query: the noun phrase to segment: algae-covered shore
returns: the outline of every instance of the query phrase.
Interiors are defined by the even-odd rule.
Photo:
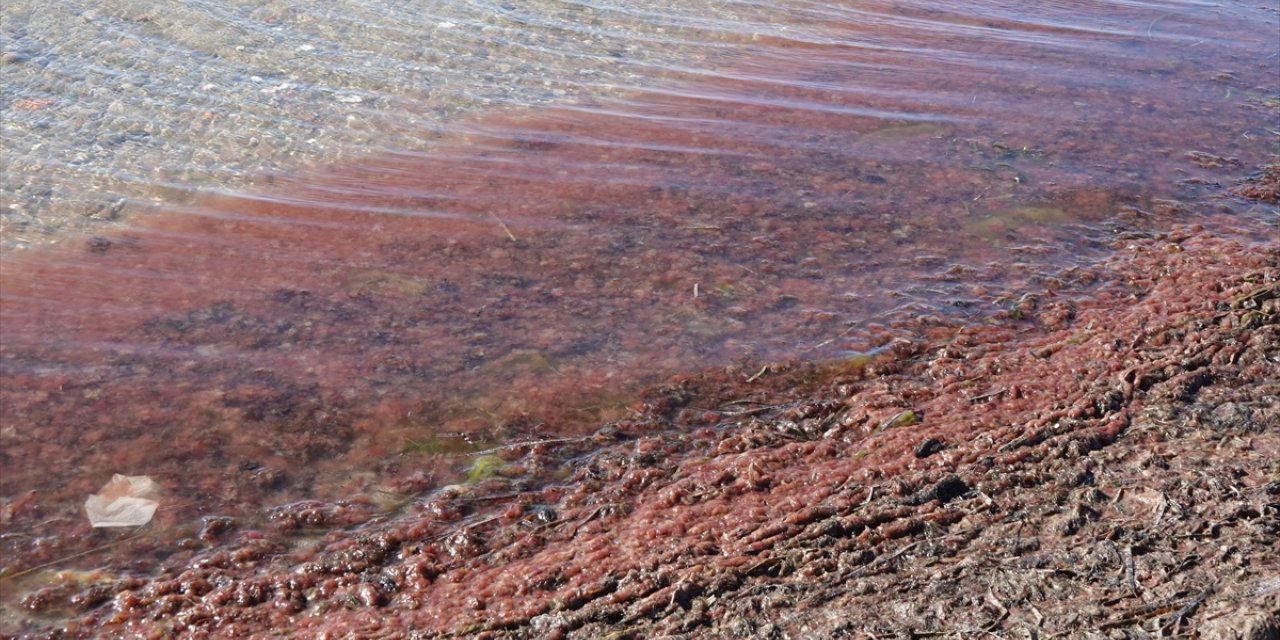
[[[280,509],[265,528],[213,517],[149,573],[44,571],[45,584],[22,595],[30,625],[7,632],[36,637],[242,637],[272,633],[303,637],[688,638],[909,637],[1129,637],[1274,638],[1280,630],[1280,406],[1280,249],[1273,224],[1209,214],[1197,223],[1116,237],[1112,256],[1041,291],[1025,291],[1020,305],[980,323],[926,317],[904,323],[870,353],[833,362],[734,367],[676,377],[644,394],[628,413],[584,437],[532,439],[476,453],[473,477],[369,516],[370,505],[318,500]],[[1276,169],[1273,165],[1224,196],[1275,200]],[[111,539],[117,557],[155,553],[155,540],[140,532]],[[6,523],[24,519],[22,500],[5,504]],[[63,620],[50,627],[38,623],[42,613]]]
[[[1280,501],[1280,174],[1277,9],[1248,3],[948,3],[935,0],[708,4],[744,12],[729,20],[684,4],[671,13],[605,2],[478,2],[435,17],[406,2],[365,25],[377,49],[362,50],[346,28],[313,42],[317,15],[381,13],[357,2],[260,7],[255,1],[190,5],[197,21],[164,7],[88,8],[75,29],[35,5],[6,3],[0,76],[12,81],[1,150],[13,168],[0,181],[0,633],[2,637],[928,638],[1274,638],[1278,632]],[[97,528],[85,501],[118,474],[146,489],[147,525]],[[198,70],[170,58],[227,41],[240,24],[258,35]],[[127,96],[94,78],[117,69]],[[222,19],[202,12],[225,4],[245,11]]]

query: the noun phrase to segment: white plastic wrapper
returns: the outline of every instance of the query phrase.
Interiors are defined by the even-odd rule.
[[[85,503],[86,511],[93,527],[127,527],[144,525],[151,520],[159,504],[156,499],[160,489],[148,476],[126,476],[117,473],[98,493],[90,496]]]

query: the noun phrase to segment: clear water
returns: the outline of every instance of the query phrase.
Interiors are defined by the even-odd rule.
[[[261,3],[239,2],[6,2],[3,8],[5,115],[3,139],[7,168],[4,179],[6,245],[50,242],[49,232],[117,217],[127,200],[171,200],[210,184],[245,186],[274,171],[290,171],[388,150],[423,149],[457,116],[481,110],[520,108],[623,92],[689,65],[728,55],[755,36],[788,32],[785,10],[747,3],[702,2],[619,5],[571,2],[416,2]]]

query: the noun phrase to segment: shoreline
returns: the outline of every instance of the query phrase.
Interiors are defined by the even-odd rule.
[[[943,636],[1019,629],[1107,638],[1113,630],[1198,630],[1202,637],[1263,639],[1280,627],[1280,565],[1266,545],[1280,530],[1280,404],[1280,244],[1263,224],[1227,220],[1216,226],[1185,225],[1141,239],[1117,240],[1114,257],[1072,276],[1094,293],[1073,303],[1044,294],[988,323],[921,320],[914,337],[895,340],[881,355],[747,371],[733,367],[675,379],[649,392],[631,414],[586,437],[509,444],[483,455],[487,468],[468,483],[440,489],[349,530],[342,520],[359,506],[317,501],[273,513],[271,528],[242,528],[233,521],[207,521],[188,555],[148,578],[69,573],[22,599],[28,611],[79,612],[56,633],[89,638],[99,633],[186,633],[224,638],[269,630],[371,637],[648,637],[820,637],[851,633]],[[1255,198],[1275,198],[1276,167],[1241,192]],[[148,548],[125,538],[117,553]],[[38,636],[40,624],[12,632]]]

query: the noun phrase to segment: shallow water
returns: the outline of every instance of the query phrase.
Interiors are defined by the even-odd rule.
[[[222,1],[154,2],[62,2],[55,7],[19,0],[2,7],[4,50],[0,75],[6,88],[2,142],[8,168],[2,180],[6,247],[54,242],[60,228],[94,228],[152,200],[171,201],[209,185],[245,186],[272,172],[326,165],[379,151],[424,148],[456,117],[481,110],[519,108],[623,91],[673,71],[677,63],[697,65],[753,37],[776,32],[774,22],[786,13],[747,3],[706,2],[619,4],[538,0],[534,2],[443,2],[436,0],[307,3]]]
[[[398,500],[460,478],[470,460],[450,454],[498,442],[579,433],[625,413],[637,386],[672,373],[793,358],[820,360],[877,348],[922,316],[1002,317],[1069,283],[1072,268],[1108,254],[1123,233],[1149,233],[1182,221],[1277,149],[1277,7],[1242,3],[1070,2],[1032,9],[999,3],[685,3],[680,9],[597,3],[407,5],[256,8],[225,3],[190,4],[186,17],[147,9],[102,10],[55,47],[48,15],[5,4],[6,44],[26,57],[6,63],[5,185],[12,245],[41,242],[31,229],[53,227],[57,246],[6,251],[0,284],[5,562],[12,573],[112,540],[110,532],[90,532],[79,505],[115,472],[154,477],[170,494],[154,528],[162,538],[192,536],[202,517],[227,514],[266,527],[272,507],[301,499]],[[115,223],[78,234],[74,201],[123,197]],[[156,130],[106,151],[88,142],[135,120]],[[1212,205],[1275,226],[1276,209],[1215,197]],[[105,33],[137,51],[95,61]],[[98,80],[146,78],[147,98]],[[159,52],[208,58],[200,71],[169,63]],[[176,552],[162,545],[131,570],[147,571]],[[124,560],[104,552],[77,561],[121,570]],[[195,75],[237,91],[191,93]],[[23,73],[37,62],[52,75],[37,83]]]

